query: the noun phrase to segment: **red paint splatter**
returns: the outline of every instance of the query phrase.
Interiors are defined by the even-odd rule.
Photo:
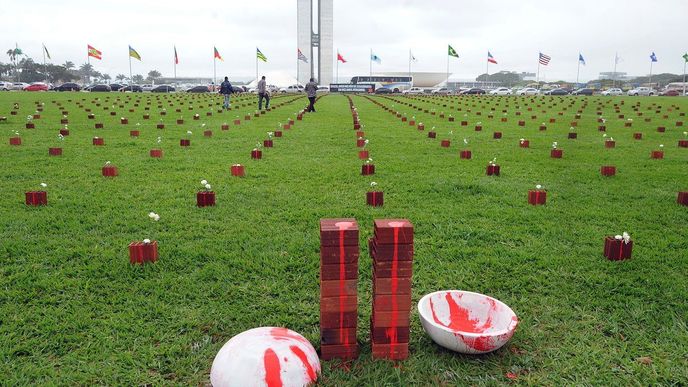
[[[394,357],[393,349],[398,341],[398,337],[396,328],[398,324],[398,303],[397,299],[398,285],[398,279],[397,275],[398,267],[398,247],[399,227],[393,226],[394,234],[393,254],[391,274],[392,284],[391,283],[392,306],[391,327],[386,329],[386,336],[390,338],[390,358]]]
[[[348,337],[345,333],[343,325],[344,323],[344,298],[343,296],[345,288],[345,249],[344,242],[345,228],[340,227],[339,236],[339,254],[340,252],[339,269],[339,314],[340,328],[339,326],[340,338],[340,342],[344,342],[344,345],[348,346],[349,342]]]
[[[281,387],[283,386],[281,378],[281,369],[279,359],[274,351],[269,347],[264,353],[265,381],[268,387]]]
[[[434,305],[430,297],[430,306],[434,321],[439,324],[455,332],[459,332],[482,333],[486,330],[492,327],[492,313],[488,313],[488,317],[484,324],[479,325],[479,319],[470,319],[470,315],[468,310],[458,305],[452,296],[450,292],[445,293],[445,297],[449,310],[449,324],[443,323],[438,317],[435,311]],[[491,303],[490,312],[495,311],[496,305],[493,300],[488,299]]]
[[[518,374],[513,373],[509,372],[510,373],[506,373],[505,375],[508,379],[515,380],[518,378]]]
[[[468,346],[472,348],[477,351],[484,352],[488,352],[493,350],[494,346],[492,342],[493,341],[491,336],[466,337],[456,332],[457,337],[458,337]]]
[[[310,342],[303,337],[295,333],[290,331],[286,328],[281,327],[277,327],[271,329],[270,333],[273,338],[277,340],[284,340],[286,341],[293,340],[310,345]]]
[[[316,373],[309,361],[305,353],[297,346],[293,345],[289,347],[292,352],[300,359],[304,366],[310,382],[310,381],[314,381],[317,377]]]

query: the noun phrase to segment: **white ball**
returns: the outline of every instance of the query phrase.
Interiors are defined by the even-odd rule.
[[[299,334],[286,328],[266,327],[260,327],[243,332],[233,337],[220,349],[213,362],[210,377],[211,382],[214,387],[247,386],[269,386],[278,385],[286,387],[293,386],[306,386],[315,382],[321,369],[317,353],[309,341]]]

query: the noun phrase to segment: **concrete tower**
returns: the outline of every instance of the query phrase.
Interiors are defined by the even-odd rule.
[[[297,48],[308,58],[309,64],[298,59],[298,81],[303,84],[307,83],[310,77],[314,77],[322,85],[329,85],[333,78],[333,0],[297,0]],[[317,32],[313,30],[313,16],[316,16]],[[317,15],[313,10],[313,1],[317,1]],[[317,48],[317,58],[314,54],[314,48]]]

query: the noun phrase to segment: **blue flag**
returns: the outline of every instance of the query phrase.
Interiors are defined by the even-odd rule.
[[[379,64],[381,63],[381,58],[374,54],[371,54],[371,61],[373,61]]]
[[[651,53],[650,58],[652,62],[656,62],[658,61],[656,56],[654,52],[652,52],[652,55]]]
[[[586,63],[582,55],[582,54],[579,53],[579,62],[584,65],[586,65]]]

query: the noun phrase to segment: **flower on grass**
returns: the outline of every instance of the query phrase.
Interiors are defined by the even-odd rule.
[[[373,159],[372,158],[368,158],[365,162],[367,164],[369,164],[373,162]]]
[[[160,220],[160,216],[156,213],[154,212],[150,212],[148,215],[150,219],[154,221],[158,221]]]
[[[557,149],[558,145],[558,142],[554,141],[552,144],[552,148],[555,149]]]
[[[143,243],[146,244],[150,244],[151,242],[151,240],[147,238],[143,240]]]
[[[570,131],[574,131],[575,129],[572,125],[569,129]]]
[[[163,137],[159,136],[157,138],[157,143],[160,144],[162,140],[162,138]]]
[[[189,130],[185,133],[188,135],[192,135],[192,131]]]
[[[683,134],[685,137],[688,137],[688,132],[686,131],[684,131]]]
[[[662,144],[660,144],[659,147],[662,148],[665,146]]]
[[[105,165],[109,165],[112,163],[110,161],[106,161]]]
[[[202,179],[200,183],[202,186],[206,186],[204,185],[208,184],[207,180],[203,179],[203,181]]]
[[[367,139],[364,140],[364,144],[363,148],[364,148],[369,144],[369,140]]]
[[[479,121],[475,124],[480,125],[483,123],[480,121]]]
[[[47,186],[47,184],[43,182],[39,184],[41,185],[40,186],[44,188],[48,187]]]
[[[377,186],[378,184],[378,183],[374,181],[370,183],[371,188],[373,188]]]
[[[272,139],[273,135],[274,137],[274,132],[267,132],[268,138],[271,139]]]
[[[64,137],[61,133],[57,135],[58,140],[59,140],[63,141],[64,139]]]
[[[136,125],[136,126],[140,126],[141,124],[137,122]]]
[[[33,120],[33,116],[32,115],[28,115],[27,117],[27,121],[31,122]]]
[[[204,186],[207,191],[210,191],[211,189],[211,185],[209,184],[207,184]]]
[[[205,188],[208,192],[209,191],[211,190],[211,186],[208,182],[208,181],[204,179],[200,181],[201,185],[201,186]]]
[[[488,164],[493,166],[496,165],[497,158],[495,157],[487,163],[490,163]]]
[[[627,121],[631,122],[634,120],[632,118],[628,118]]]
[[[613,136],[612,138],[611,136],[609,141],[613,141],[612,142],[614,141]]]
[[[468,145],[468,141],[467,138],[464,138],[463,141],[465,145]]]
[[[535,186],[537,190],[538,190],[542,189],[542,185],[538,184]]]

